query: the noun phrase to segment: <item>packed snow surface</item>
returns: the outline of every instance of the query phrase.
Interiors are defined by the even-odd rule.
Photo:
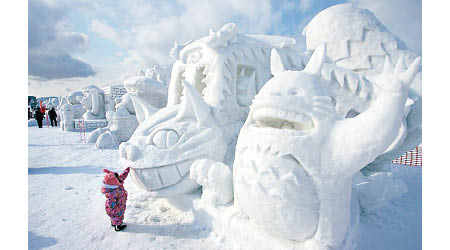
[[[64,132],[57,128],[39,128],[34,126],[28,128],[28,178],[28,222],[29,249],[233,249],[225,237],[220,237],[214,232],[199,225],[191,224],[194,220],[193,213],[188,210],[180,211],[177,207],[190,208],[190,199],[200,197],[198,192],[184,197],[176,204],[165,199],[154,199],[144,193],[128,178],[125,182],[125,187],[129,194],[125,216],[125,223],[129,226],[122,232],[115,232],[111,226],[104,209],[105,196],[100,193],[103,177],[102,168],[107,168],[111,170],[122,171],[122,166],[118,163],[119,155],[117,149],[97,149],[94,145],[80,142],[80,132]],[[421,201],[421,168],[391,164],[390,168],[396,177],[403,180],[408,185],[408,192],[399,198],[393,200],[386,206],[369,215],[362,215],[360,219],[360,229],[357,249],[365,250],[380,249],[421,249],[422,208]]]

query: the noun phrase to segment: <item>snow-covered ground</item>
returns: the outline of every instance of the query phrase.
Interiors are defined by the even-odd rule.
[[[104,210],[105,197],[100,192],[103,177],[102,168],[119,171],[123,168],[118,161],[119,156],[116,149],[98,149],[93,145],[82,143],[79,132],[64,132],[57,128],[38,128],[34,126],[28,128],[28,239],[29,249],[186,249],[232,249],[230,242],[224,241],[213,232],[191,223],[194,219],[191,212],[179,210],[165,199],[153,199],[140,191],[128,177],[125,183],[129,196],[125,218],[128,227],[122,233],[114,231]],[[362,216],[358,246],[360,250],[383,249],[407,250],[421,249],[422,215],[422,169],[418,167],[408,167],[392,164],[393,173],[408,185],[408,192],[374,214]]]

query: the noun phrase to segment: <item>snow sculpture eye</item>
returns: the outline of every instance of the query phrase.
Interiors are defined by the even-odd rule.
[[[155,134],[154,135],[152,139],[154,145],[160,149],[164,149],[171,148],[174,144],[178,142],[179,138],[179,136],[176,131],[164,129],[159,131]]]

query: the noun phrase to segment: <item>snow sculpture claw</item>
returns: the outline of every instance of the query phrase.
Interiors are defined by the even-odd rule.
[[[202,159],[194,162],[191,167],[190,172],[190,178],[196,181],[200,185],[202,186],[202,194],[201,199],[207,203],[215,207],[219,205],[224,205],[230,202],[233,198],[233,192],[232,175],[229,167],[224,164],[220,162],[216,162],[208,159]]]

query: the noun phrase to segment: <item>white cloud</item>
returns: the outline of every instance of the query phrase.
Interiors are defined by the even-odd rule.
[[[98,20],[94,19],[91,23],[90,28],[101,37],[114,42],[118,45],[122,46],[126,45],[125,39],[121,38],[118,34],[113,28],[106,24]]]
[[[312,2],[314,1],[310,0],[300,0],[299,3],[300,10],[303,12],[306,12],[310,10],[312,6]]]

